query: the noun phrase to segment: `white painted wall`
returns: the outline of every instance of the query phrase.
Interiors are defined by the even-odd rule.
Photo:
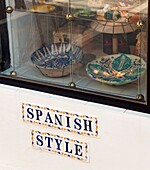
[[[34,91],[4,85],[0,85],[0,170],[66,170],[150,170],[150,116],[146,114],[108,106],[82,101]],[[59,109],[59,110],[70,111],[75,113],[90,114],[93,116],[98,116],[100,129],[100,138],[95,138],[76,134],[51,128],[43,127],[23,122],[22,119],[21,106],[22,102],[25,102],[42,106],[46,106]],[[32,148],[31,141],[31,129],[52,133],[78,140],[88,142],[90,146],[90,159],[89,163],[86,163],[70,158],[52,153],[40,151]]]

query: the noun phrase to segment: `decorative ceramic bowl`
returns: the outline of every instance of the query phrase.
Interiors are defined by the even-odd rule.
[[[111,85],[121,85],[126,84],[132,82],[136,80],[145,73],[146,69],[146,64],[144,60],[139,58],[138,56],[126,54],[117,54],[113,55],[110,55],[102,57],[91,62],[87,64],[86,69],[87,73],[91,78],[100,82],[105,83]]]
[[[90,8],[80,9],[76,8],[72,10],[72,12],[75,17],[79,17],[87,19],[95,19],[96,17],[96,12],[90,10]]]
[[[92,11],[88,8],[86,8],[84,9],[79,11],[79,12],[78,16],[84,18],[91,19],[95,19],[96,17],[96,12]]]
[[[80,47],[73,45],[72,45],[65,43],[55,43],[57,44],[52,44],[48,46],[43,47],[37,50],[32,54],[31,59],[32,62],[45,76],[54,77],[62,77],[67,75],[70,74],[70,66],[73,65],[73,67],[71,68],[75,69],[78,62],[79,63],[81,61],[82,57],[82,53],[83,53]]]
[[[106,12],[105,11],[104,17],[106,20],[115,21],[116,21],[121,18],[121,14],[119,10],[110,10]]]
[[[51,5],[42,4],[39,4],[31,6],[29,10],[33,12],[38,12],[36,13],[40,12],[43,13],[47,13],[55,10],[57,8],[55,6]]]

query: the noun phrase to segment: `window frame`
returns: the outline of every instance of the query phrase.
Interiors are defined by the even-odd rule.
[[[66,97],[73,98],[90,102],[94,102],[96,103],[108,105],[127,109],[146,113],[150,114],[150,90],[148,87],[150,87],[150,78],[147,80],[147,104],[143,104],[140,102],[130,99],[128,100],[127,98],[119,97],[113,95],[101,94],[103,93],[95,94],[97,93],[92,91],[79,89],[78,88],[66,87],[49,83],[45,83],[39,82],[17,77],[18,76],[12,76],[0,75],[0,83],[3,84],[17,87],[22,88],[34,90],[41,92],[43,92]],[[149,20],[150,16],[150,13],[148,13],[148,36],[149,38],[150,36],[150,24]],[[2,7],[3,13],[3,15],[6,19],[5,7],[4,9],[5,4],[5,0],[3,0],[3,9]],[[149,58],[150,54],[150,50],[148,50],[148,54],[147,65],[148,66],[150,65],[150,60]],[[147,78],[150,77],[150,71],[150,67],[148,67],[147,66]],[[9,48],[9,40],[7,36],[7,45]],[[150,7],[150,2],[148,2],[148,11]],[[6,33],[7,35],[8,31],[6,28]],[[148,37],[148,43],[148,45],[150,41]],[[4,48],[3,45],[2,48]]]

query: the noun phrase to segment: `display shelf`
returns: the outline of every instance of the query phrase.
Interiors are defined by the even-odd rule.
[[[125,96],[123,97],[128,98],[136,100],[136,97],[138,92],[137,90],[138,84],[136,81],[135,83],[122,86],[118,87],[119,86],[114,86],[106,85],[103,83],[95,82],[90,79],[91,78],[85,77],[76,85],[80,88],[92,91],[94,92],[97,91],[97,92],[109,95],[112,94],[110,95],[121,96],[119,97]],[[146,95],[145,90],[142,90],[142,95],[143,93],[145,97]],[[145,87],[145,84],[142,84],[142,87]]]
[[[29,62],[26,66],[26,64],[21,67],[22,66],[16,67],[15,72],[16,72],[18,77],[22,78],[31,79],[37,81],[43,82],[43,83],[45,82],[57,84],[64,86],[67,84],[69,84],[70,80],[70,78],[71,77],[67,76],[60,78],[50,78],[43,75],[42,74],[39,70],[39,69],[34,66],[30,63],[30,64],[29,66]],[[11,68],[8,70],[1,73],[4,75],[10,75],[10,74],[13,69]]]
[[[74,77],[73,80],[76,85],[76,88],[88,90],[95,92],[95,91],[99,93],[108,94],[119,96],[123,96],[131,99],[136,100],[137,91],[138,87],[138,80],[132,83],[126,85],[120,86],[114,86],[106,85],[106,84],[95,81],[94,81],[86,75],[85,69],[80,65],[80,69],[79,72],[82,72],[84,76],[85,77],[78,75],[80,74],[74,74],[73,77]],[[68,86],[70,82],[71,81],[69,76],[67,76],[60,78],[52,78],[44,76],[36,67],[35,68],[31,62],[28,62],[21,66],[16,67],[16,72],[18,77],[21,78],[32,79],[33,81],[37,81],[56,84],[57,85]],[[146,82],[145,78],[142,78],[141,83],[142,81],[141,87],[142,85],[142,95],[143,93],[146,98],[146,90],[143,88],[146,86],[145,82]],[[8,70],[1,73],[1,74],[6,75],[10,75],[12,68],[9,68]]]

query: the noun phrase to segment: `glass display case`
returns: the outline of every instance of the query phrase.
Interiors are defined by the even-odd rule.
[[[1,33],[0,38],[1,42],[0,51],[0,62],[1,66],[0,79],[1,83],[13,85],[42,91],[66,96],[91,101],[139,110],[148,112],[150,107],[148,86],[149,86],[148,74],[149,70],[148,65],[148,24],[148,0],[57,0],[3,0],[1,4],[3,8],[1,16],[0,29]]]

